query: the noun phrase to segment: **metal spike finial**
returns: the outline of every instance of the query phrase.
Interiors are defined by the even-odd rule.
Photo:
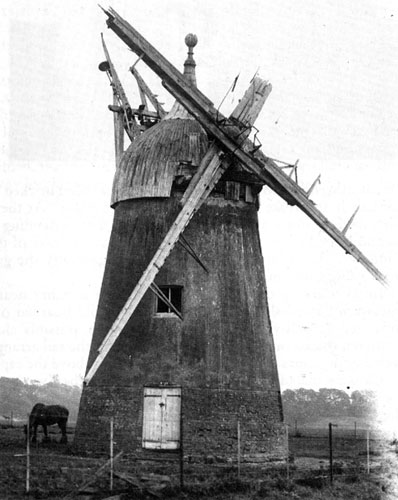
[[[195,69],[196,65],[195,61],[193,57],[193,48],[197,45],[198,39],[195,34],[190,33],[186,35],[185,39],[185,43],[188,48],[188,56],[184,64],[184,74],[186,78],[192,85],[196,86],[196,76]]]

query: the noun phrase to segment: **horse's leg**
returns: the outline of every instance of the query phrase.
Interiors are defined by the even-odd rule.
[[[65,420],[60,420],[58,424],[60,428],[62,435],[60,442],[62,444],[67,444],[67,421]]]
[[[33,426],[33,432],[32,439],[32,443],[36,443],[37,439],[37,430],[38,424],[34,423]]]
[[[46,424],[42,424],[43,431],[44,435],[44,439],[42,440],[47,441],[48,441],[47,425]]]

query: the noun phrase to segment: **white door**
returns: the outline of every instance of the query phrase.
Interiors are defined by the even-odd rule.
[[[143,417],[143,437],[142,444],[144,448],[157,449],[178,449],[180,446],[180,430],[181,408],[181,388],[145,387],[144,392]]]

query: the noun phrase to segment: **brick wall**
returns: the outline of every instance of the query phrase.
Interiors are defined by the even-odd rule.
[[[238,443],[238,420],[240,424],[242,462],[264,463],[284,458],[286,453],[284,428],[281,422],[279,394],[271,391],[250,391],[184,387],[182,391],[183,447],[185,460],[189,463],[234,463],[237,457]],[[81,431],[75,443],[76,448],[80,451],[107,453],[109,449],[110,419],[114,419],[115,452],[122,450],[137,456],[143,455],[144,451],[141,444],[143,412],[143,388],[135,389],[131,387],[92,386],[85,389],[82,402],[87,410],[79,415]]]

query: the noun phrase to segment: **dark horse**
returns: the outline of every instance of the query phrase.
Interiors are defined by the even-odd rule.
[[[69,412],[67,408],[59,405],[50,405],[48,406],[37,402],[33,407],[29,417],[29,434],[32,435],[32,442],[36,442],[37,436],[37,427],[41,424],[46,441],[48,439],[47,426],[57,424],[59,427],[62,433],[61,443],[67,443],[67,435],[66,431]]]

